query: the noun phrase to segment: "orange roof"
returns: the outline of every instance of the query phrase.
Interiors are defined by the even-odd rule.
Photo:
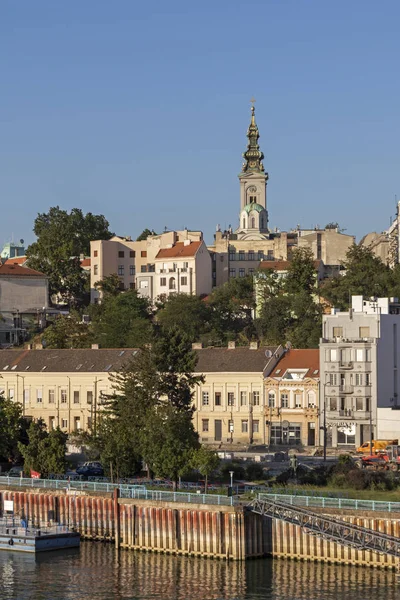
[[[291,265],[291,261],[278,260],[274,260],[272,261],[262,261],[260,264],[260,268],[263,269],[271,269],[279,271],[287,271]],[[315,260],[314,263],[315,268],[317,271],[321,263],[321,260]]]
[[[12,276],[19,277],[47,277],[42,273],[37,271],[26,267],[23,267],[17,264],[9,264],[7,262],[1,265],[0,266],[0,277],[3,276],[8,277]]]
[[[82,268],[86,267],[90,267],[91,265],[91,258],[85,258],[80,261],[80,264]]]
[[[290,349],[284,354],[271,373],[270,377],[282,377],[288,369],[299,370],[308,369],[304,377],[319,377],[319,349]]]
[[[27,260],[27,256],[18,256],[20,257],[8,258],[5,262],[5,264],[14,264],[23,265]]]
[[[174,244],[171,248],[160,249],[156,257],[157,259],[162,258],[170,258],[191,257],[195,256],[195,255],[203,242],[201,241],[192,241],[190,244],[186,245],[182,242],[178,242]]]

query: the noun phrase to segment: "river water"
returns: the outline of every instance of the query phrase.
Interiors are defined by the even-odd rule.
[[[104,600],[121,599],[132,600],[308,600],[394,600],[400,598],[400,583],[396,583],[395,573],[359,567],[336,566],[314,563],[303,563],[278,559],[257,559],[243,564],[206,559],[179,557],[128,551],[116,552],[112,544],[83,542],[79,550],[43,554],[36,557],[6,551],[0,552],[0,600],[79,600],[83,599]]]

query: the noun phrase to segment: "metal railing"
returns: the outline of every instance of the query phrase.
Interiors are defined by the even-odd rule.
[[[308,496],[299,496],[280,494],[276,494],[258,493],[258,500],[272,500],[275,502],[283,502],[293,506],[297,506],[319,508],[326,508],[358,510],[382,512],[391,512],[400,513],[400,502],[391,502],[357,499]]]
[[[5,535],[30,536],[37,537],[43,535],[51,535],[71,533],[71,529],[67,526],[57,524],[42,526],[31,525],[27,520],[26,522],[22,519],[17,519],[14,517],[5,517],[0,519],[0,534]]]
[[[235,503],[234,498],[222,495],[201,493],[179,492],[172,492],[151,490],[129,489],[123,489],[121,492],[121,498],[139,499],[172,502],[178,502],[198,504],[226,505],[231,506]]]
[[[45,479],[23,478],[11,477],[5,476],[0,478],[0,484],[3,484],[11,486],[26,487],[50,489],[86,491],[105,492],[111,492],[115,489],[119,489],[120,491],[128,489],[135,489],[144,490],[147,488],[143,485],[115,484],[109,482],[87,481],[76,481]]]

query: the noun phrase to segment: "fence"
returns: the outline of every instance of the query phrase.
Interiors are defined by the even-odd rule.
[[[89,481],[74,481],[46,479],[22,478],[10,477],[4,476],[6,477],[0,477],[0,484],[4,484],[8,486],[28,487],[49,489],[89,491],[102,492],[111,492],[115,489],[119,489],[120,491],[128,489],[137,489],[144,490],[146,489],[144,485],[115,484],[107,482]]]
[[[306,496],[299,496],[280,494],[259,493],[258,496],[259,500],[270,500],[279,501],[296,506],[319,508],[350,509],[383,512],[387,512],[400,513],[400,502],[391,502],[368,500],[341,498]]]
[[[224,505],[234,505],[234,498],[222,495],[184,492],[172,492],[151,490],[129,489],[121,489],[121,497],[126,498],[152,500],[170,502],[194,503],[201,504]]]

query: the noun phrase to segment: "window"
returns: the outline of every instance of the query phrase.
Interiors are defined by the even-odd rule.
[[[260,392],[258,391],[253,391],[252,398],[253,407],[254,406],[259,406],[260,404]]]
[[[98,275],[98,265],[96,265],[98,264],[94,265],[94,275]]]
[[[130,276],[134,276],[135,274],[135,267],[134,265],[130,265],[129,268],[129,272]]]
[[[93,392],[91,391],[87,391],[87,404],[91,404],[90,405],[93,403]]]
[[[27,388],[23,390],[24,403],[27,404],[28,404],[30,399],[30,390],[31,389]]]
[[[162,287],[166,287],[166,278],[164,277],[163,276],[160,280],[160,286]]]
[[[365,376],[365,385],[370,386],[371,384],[371,374],[367,373]]]
[[[78,390],[74,390],[73,394],[73,398],[74,404],[78,404],[80,401],[80,392]]]
[[[248,420],[242,420],[241,423],[241,432],[244,433],[248,433]]]
[[[147,266],[145,265],[141,265],[141,271],[142,273],[146,273],[147,271]]]
[[[215,405],[217,406],[221,406],[221,392],[216,392],[215,395]]]
[[[181,285],[186,286],[187,284],[187,277],[185,276],[183,277],[181,277]]]
[[[76,431],[80,431],[81,427],[81,422],[80,417],[75,417],[74,420],[74,430]]]
[[[67,419],[61,419],[61,427],[62,429],[66,429],[68,427],[68,423]]]
[[[208,406],[209,404],[209,392],[202,391],[202,405],[204,406]]]
[[[202,432],[208,432],[209,430],[209,419],[203,419],[202,422]]]
[[[129,254],[130,258],[135,258],[135,251],[131,250]]]
[[[260,260],[260,261],[264,259],[264,252],[260,250],[258,252],[258,260]]]
[[[234,431],[234,422],[233,420],[229,420],[228,423],[228,429],[229,433],[233,433]]]
[[[252,427],[253,434],[254,433],[259,433],[259,420],[253,420]]]
[[[124,251],[118,251],[118,257],[120,258],[124,258]]]
[[[255,260],[255,257],[254,250],[249,250],[248,253],[248,258],[249,262],[251,259],[251,261]]]
[[[268,395],[268,407],[270,408],[274,408],[275,406],[275,392],[269,392]]]
[[[176,288],[176,283],[175,278],[171,277],[169,280],[169,289],[171,290],[175,290]]]
[[[359,327],[359,337],[362,338],[366,338],[370,337],[370,328],[369,326],[365,327],[365,326],[363,327]]]
[[[190,268],[189,267],[189,263],[188,262],[184,262],[183,264],[183,268],[186,269]]]
[[[249,268],[248,270],[248,274],[251,275],[253,275],[254,271],[254,268]]]
[[[330,373],[329,376],[329,384],[332,386],[336,386],[337,384],[337,374],[333,373]]]
[[[239,250],[239,261],[244,261],[245,259],[245,252],[241,250]]]
[[[362,374],[358,373],[356,373],[355,378],[355,385],[358,386],[362,386],[363,384],[363,379]]]
[[[366,398],[366,412],[370,412],[370,407],[371,405],[370,398]]]
[[[118,274],[119,276],[123,276],[124,274],[124,265],[118,265]]]
[[[251,219],[251,228],[253,228],[254,230],[255,226],[255,219],[253,216]]]
[[[343,335],[343,328],[341,327],[333,327],[333,337],[342,337]]]
[[[94,257],[96,257],[98,256],[98,251],[96,250],[94,250],[94,255],[93,253]]]
[[[61,403],[67,403],[67,390],[61,390]]]
[[[235,261],[236,259],[236,253],[235,249],[229,249],[229,260],[231,261]]]
[[[43,392],[42,388],[38,388],[36,391],[36,397],[37,403],[42,403],[43,397]]]
[[[330,411],[337,411],[337,399],[335,398],[330,398],[329,401],[329,407]]]
[[[363,411],[363,399],[361,398],[356,398],[356,411]]]
[[[282,393],[281,396],[281,407],[284,408],[288,408],[289,401],[288,394],[289,393]]]
[[[229,273],[230,278],[235,277],[236,277],[236,269],[234,268],[230,268]]]
[[[239,277],[245,277],[245,269],[243,268],[239,268]]]
[[[371,362],[371,350],[370,348],[366,348],[366,360],[367,362]]]
[[[274,254],[273,250],[268,250],[267,253],[267,260],[273,260],[274,258]]]
[[[147,258],[147,251],[141,251],[141,258]]]
[[[249,203],[256,203],[257,201],[257,197],[255,196],[249,196]]]
[[[55,390],[49,390],[48,395],[48,400],[49,404],[51,404],[55,403]]]
[[[228,392],[228,406],[234,406],[234,393],[232,392]]]
[[[313,392],[309,392],[308,395],[308,407],[311,408],[316,408],[316,394]]]
[[[337,351],[336,349],[331,349],[330,352],[330,361],[333,362],[337,361],[338,360],[338,356]]]
[[[295,396],[295,408],[302,408],[302,394],[300,393],[296,393]]]
[[[240,404],[241,406],[245,406],[247,403],[247,392],[245,391],[241,391],[240,394]]]
[[[355,355],[356,354],[355,360],[358,362],[363,362],[364,358],[364,353],[363,349],[356,349]]]

